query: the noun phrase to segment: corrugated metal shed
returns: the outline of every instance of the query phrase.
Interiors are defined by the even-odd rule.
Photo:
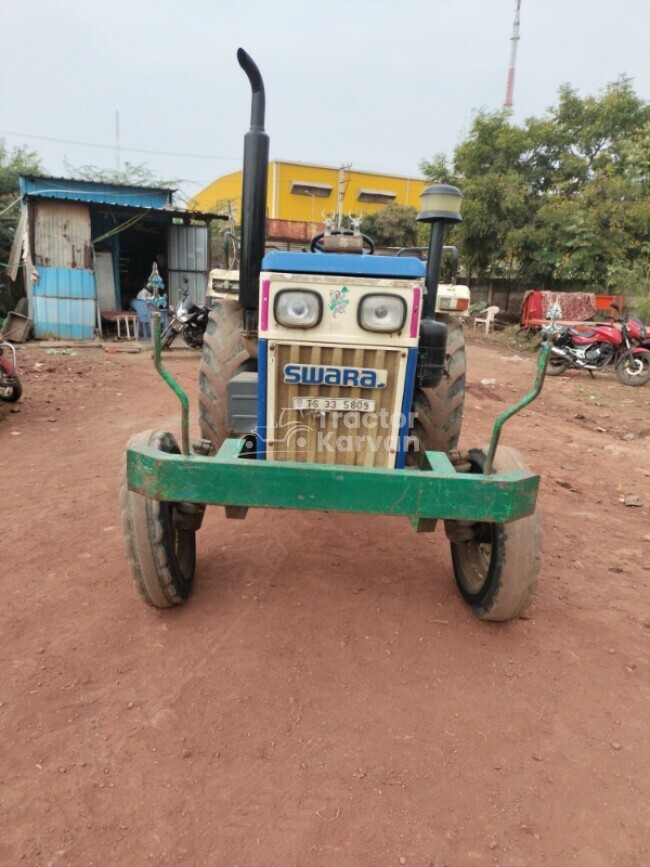
[[[96,298],[95,277],[92,271],[77,269],[38,267],[39,281],[32,286],[32,292],[34,331],[37,338],[82,339],[92,339],[94,332],[96,313]]]
[[[38,281],[31,286],[31,315],[34,322],[34,331],[37,338],[92,339],[95,320],[96,285],[93,269],[93,255],[89,206],[82,203],[62,201],[39,201],[38,206],[29,205],[33,218],[33,262]]]
[[[155,258],[168,259],[167,288],[173,296],[185,273],[189,273],[192,296],[198,301],[203,299],[209,266],[209,226],[193,224],[197,220],[207,224],[217,216],[175,208],[172,204],[173,190],[29,175],[20,178],[24,217],[17,250],[22,252],[25,265],[23,272],[30,316],[34,322],[35,336],[39,338],[92,339],[102,308],[107,310],[113,305],[126,309],[141,287]],[[104,273],[103,293],[98,302],[95,254],[112,265],[108,278]]]
[[[89,205],[77,203],[42,201],[35,210],[34,225],[34,265],[41,266],[76,269],[80,268],[93,269]]]
[[[177,226],[173,225],[169,227],[168,246],[169,276],[169,296],[172,304],[177,304],[179,296],[179,289],[185,285],[183,279],[187,274],[188,282],[187,287],[189,291],[191,300],[198,304],[204,304],[206,277],[209,267],[209,229],[205,226]]]
[[[137,187],[126,185],[117,185],[69,179],[46,177],[24,176],[20,179],[20,195],[35,196],[46,198],[116,205],[127,205],[137,207],[163,208],[171,204],[174,190]]]

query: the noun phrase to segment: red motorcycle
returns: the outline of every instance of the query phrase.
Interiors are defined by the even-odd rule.
[[[552,344],[546,375],[555,376],[561,375],[571,368],[589,371],[593,377],[593,370],[599,370],[613,364],[618,378],[624,385],[635,386],[642,386],[650,380],[650,349],[643,345],[647,335],[647,329],[636,317],[630,317],[626,322],[621,316],[614,320],[620,327],[615,324],[594,324],[593,328],[585,330],[563,326],[550,329],[549,334]],[[618,312],[619,306],[614,303],[610,305]]]

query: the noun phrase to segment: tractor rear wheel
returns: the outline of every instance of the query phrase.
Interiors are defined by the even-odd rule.
[[[418,441],[418,452],[420,457],[425,451],[438,451],[449,452],[457,447],[461,429],[464,409],[466,374],[466,357],[465,340],[462,319],[447,317],[442,321],[446,321],[448,330],[447,339],[445,374],[439,385],[433,389],[416,389],[414,393],[413,406],[414,420],[412,432]],[[413,455],[414,462],[418,460],[418,454]]]
[[[166,608],[184,602],[190,593],[194,577],[196,555],[195,532],[196,512],[185,513],[184,504],[155,500],[129,490],[127,482],[126,459],[123,466],[120,501],[123,535],[125,540],[129,565],[134,585],[145,602],[153,607]],[[174,435],[160,431],[148,431],[136,435],[129,440],[127,447],[145,445],[169,454],[180,454]]]
[[[227,427],[227,408],[226,391],[227,383],[237,374],[243,371],[257,371],[257,359],[252,356],[242,336],[243,322],[243,310],[236,301],[219,299],[209,314],[208,324],[204,337],[203,350],[199,376],[199,421],[202,436],[213,444],[214,448],[218,450],[226,438],[232,433]]]
[[[505,621],[518,617],[532,598],[536,587],[541,561],[541,529],[538,508],[532,515],[507,523],[455,524],[462,532],[462,541],[451,541],[451,551],[455,579],[461,595],[477,618],[493,621]],[[494,463],[494,472],[504,473],[527,468],[519,453],[507,447],[499,447]],[[486,453],[477,449],[469,451],[473,472],[482,473]],[[453,538],[458,534],[448,533]]]

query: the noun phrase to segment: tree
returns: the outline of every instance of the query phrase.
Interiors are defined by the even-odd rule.
[[[588,97],[582,101],[568,86],[561,89],[559,105],[550,111],[549,121],[528,121],[528,127],[534,135],[536,145],[533,159],[538,170],[537,191],[542,194],[537,213],[517,238],[526,242],[519,251],[521,274],[529,278],[579,282],[592,289],[611,288],[612,274],[620,275],[622,262],[632,266],[639,255],[645,239],[649,241],[648,162],[643,161],[643,154],[650,156],[650,108],[633,93],[628,80],[623,78],[607,87],[601,98]]]
[[[418,230],[416,220],[417,210],[413,207],[396,204],[389,204],[380,210],[363,218],[362,227],[363,233],[369,236],[378,246],[401,247],[418,246]]]
[[[75,179],[91,182],[105,183],[118,185],[151,187],[161,189],[175,189],[181,184],[181,180],[177,179],[164,180],[157,177],[153,171],[144,163],[135,165],[125,160],[123,169],[108,169],[90,165],[85,165],[77,167],[72,166],[68,161],[64,160],[65,170]]]
[[[9,151],[4,139],[0,139],[0,268],[4,269],[7,265],[20,210],[20,198],[19,179],[20,175],[40,174],[43,170],[38,155],[24,147],[16,147]]]
[[[531,190],[526,174],[526,156],[532,146],[526,131],[512,125],[505,112],[488,113],[482,110],[474,119],[468,138],[456,148],[452,166],[443,155],[438,155],[430,162],[423,161],[420,168],[431,183],[451,183],[460,187],[464,197],[462,210],[463,222],[454,228],[453,241],[460,248],[463,261],[468,272],[485,276],[502,276],[510,272],[512,264],[512,252],[509,247],[508,237],[513,228],[525,225],[531,211]]]
[[[650,106],[635,94],[628,79],[622,77],[597,96],[580,97],[568,84],[559,89],[558,103],[541,118],[530,118],[521,126],[514,125],[506,112],[478,112],[466,140],[457,146],[452,162],[440,155],[420,166],[430,182],[456,183],[464,192],[463,221],[453,232],[467,268],[484,278],[507,275],[530,284],[577,283],[592,290],[613,289],[619,279],[631,284],[642,273],[650,239]]]

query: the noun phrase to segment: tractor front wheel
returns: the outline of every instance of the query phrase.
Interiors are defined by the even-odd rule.
[[[184,602],[190,593],[194,577],[196,552],[195,536],[202,514],[194,506],[151,499],[128,489],[126,459],[123,466],[121,489],[121,507],[122,527],[132,579],[137,590],[146,603],[154,607],[165,608]],[[161,431],[148,431],[130,438],[126,448],[145,445],[169,454],[179,454],[180,450],[173,434]]]
[[[478,618],[493,621],[504,621],[517,618],[529,603],[535,591],[541,562],[541,531],[538,508],[532,515],[507,523],[455,523],[447,530],[451,540],[451,553],[456,584],[463,599]],[[500,473],[527,469],[519,453],[510,448],[499,447],[494,463],[494,471]],[[470,450],[470,457],[473,472],[482,473],[486,454],[480,450]]]

